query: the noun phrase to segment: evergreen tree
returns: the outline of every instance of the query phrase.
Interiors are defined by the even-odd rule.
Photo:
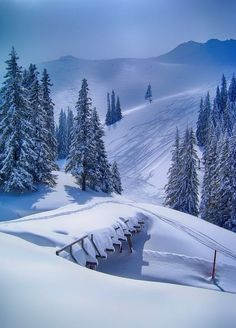
[[[119,97],[117,97],[116,108],[116,113],[115,117],[116,121],[118,121],[122,119],[122,115],[120,103]]]
[[[231,210],[231,198],[232,194],[231,185],[231,171],[229,165],[229,139],[226,134],[222,139],[220,145],[218,153],[220,155],[218,158],[218,184],[217,193],[215,189],[216,208],[215,210],[216,214],[214,219],[214,223],[220,226],[224,226],[226,221],[230,220]]]
[[[180,140],[178,128],[176,130],[175,142],[173,146],[171,164],[171,166],[168,172],[168,182],[166,186],[165,187],[166,198],[165,199],[165,205],[178,210],[179,206],[178,202],[179,190],[181,181],[180,180]]]
[[[225,108],[226,110],[228,95],[227,86],[227,82],[225,77],[223,73],[221,84],[220,97],[221,111],[224,112]]]
[[[111,124],[114,124],[116,121],[116,98],[114,90],[112,90],[111,97]]]
[[[67,156],[69,155],[69,151],[71,143],[72,138],[72,134],[74,121],[74,116],[72,110],[69,108],[68,107],[67,114],[66,127],[67,133]]]
[[[122,194],[123,189],[122,188],[121,179],[120,175],[116,161],[114,161],[112,165],[112,179],[113,187],[114,191],[118,194]]]
[[[79,97],[76,106],[77,113],[75,119],[73,131],[72,141],[69,154],[68,161],[66,168],[66,172],[70,171],[76,178],[81,186],[81,190],[86,190],[86,187],[93,181],[95,172],[94,154],[95,150],[94,139],[92,131],[91,116],[91,100],[88,95],[89,91],[87,80],[83,78],[81,89],[79,93]]]
[[[108,193],[113,191],[112,183],[112,179],[110,167],[107,158],[104,141],[103,142],[104,131],[100,122],[98,114],[96,108],[94,108],[92,114],[91,123],[92,121],[92,134],[94,139],[93,142],[95,147],[94,154],[94,162],[96,166],[96,170],[93,179],[90,183],[91,188],[96,189],[96,187],[100,188],[103,191]]]
[[[195,139],[194,134],[192,129],[187,128],[185,134],[181,147],[181,164],[179,177],[181,182],[180,184],[178,204],[178,210],[193,215],[198,215],[198,186],[199,184],[197,174],[197,156],[195,148],[194,150],[195,143]]]
[[[111,94],[107,93],[107,109],[106,118],[105,122],[107,126],[111,125],[113,123],[112,120],[111,106],[110,99],[110,95]]]
[[[43,102],[42,97],[42,90],[38,78],[38,74],[36,71],[35,77],[31,84],[29,91],[29,97],[28,99],[31,111],[31,122],[34,128],[33,135],[34,144],[33,148],[36,155],[34,171],[32,172],[35,183],[43,183],[52,186],[55,184],[54,176],[53,176],[52,172],[55,167],[54,159],[52,157],[52,149],[50,146],[50,141],[48,138],[49,133],[47,123],[48,123],[47,116]]]
[[[150,83],[147,88],[147,90],[145,94],[145,100],[148,100],[151,104],[152,100],[152,91]]]
[[[206,147],[203,154],[204,162],[204,168],[205,166],[202,188],[202,192],[200,208],[201,215],[202,219],[206,220],[214,224],[216,219],[217,213],[217,195],[219,188],[219,176],[218,153],[218,139],[215,128],[212,121],[211,122],[209,133],[209,139]]]
[[[45,116],[45,127],[47,136],[45,141],[50,150],[49,149],[49,153],[51,164],[51,165],[55,170],[57,167],[55,163],[55,162],[57,154],[57,142],[55,136],[55,131],[54,110],[54,104],[51,98],[50,93],[51,93],[50,88],[52,86],[49,75],[48,74],[46,69],[44,69],[42,74],[41,85],[41,99],[42,111],[44,112]]]
[[[229,149],[229,153],[228,160],[226,164],[230,171],[230,183],[231,191],[230,189],[231,201],[230,208],[231,212],[230,214],[230,218],[223,223],[223,226],[228,229],[232,231],[236,232],[236,127],[234,127],[233,134],[231,138],[230,137]]]
[[[229,88],[229,89],[228,93],[230,102],[231,102],[235,103],[236,101],[236,79],[234,74],[233,74]]]
[[[65,159],[67,156],[67,152],[68,148],[67,141],[68,134],[67,127],[67,122],[66,115],[63,109],[62,108],[59,117],[58,136],[57,144],[58,146],[58,159]]]
[[[22,85],[22,71],[17,62],[18,57],[13,47],[9,58],[6,62],[7,66],[7,73],[5,77],[4,85],[1,94],[2,98],[2,102],[0,106],[0,183],[4,190],[8,192],[12,190],[17,190],[22,191],[26,189],[34,189],[33,184],[32,167],[34,164],[35,154],[33,150],[32,132],[32,128],[30,120],[30,114],[26,99],[24,98],[25,94]]]
[[[204,133],[204,113],[203,102],[203,98],[201,98],[200,105],[199,113],[198,117],[197,124],[196,136],[198,143],[199,146],[203,146],[205,142]]]

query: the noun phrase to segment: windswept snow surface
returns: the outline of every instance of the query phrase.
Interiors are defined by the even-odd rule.
[[[236,257],[235,234],[191,216],[154,205],[130,202],[122,197],[97,197],[90,199],[82,205],[74,204],[66,206],[56,210],[34,215],[0,224],[0,231],[17,236],[41,247],[46,247],[49,253],[55,254],[56,248],[61,247],[85,235],[93,233],[100,242],[102,250],[113,248],[110,237],[116,233],[112,227],[120,217],[126,218],[144,216],[145,220],[145,229],[139,234],[134,236],[134,253],[130,255],[126,246],[123,254],[115,253],[105,261],[99,261],[98,270],[116,275],[146,280],[161,281],[225,291],[236,292]],[[210,280],[214,251],[217,250],[217,275],[215,281]],[[96,261],[95,252],[89,255]]]
[[[235,295],[231,294],[214,292],[207,290],[165,284],[124,279],[86,269],[49,253],[44,249],[15,237],[0,233],[1,246],[0,251],[1,274],[0,285],[1,294],[0,303],[0,320],[2,328],[48,328],[55,327],[60,328],[71,327],[140,327],[156,326],[164,328],[170,327],[191,328],[199,327],[214,328],[234,328],[236,318],[235,309]]]

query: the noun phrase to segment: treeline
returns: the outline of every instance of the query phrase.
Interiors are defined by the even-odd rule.
[[[114,90],[112,90],[111,97],[109,93],[107,93],[107,110],[105,122],[106,125],[109,126],[121,120],[122,118],[122,113],[119,96],[116,97]]]
[[[197,138],[199,146],[203,147],[204,176],[203,180],[202,193],[200,208],[200,213],[202,218],[212,223],[236,232],[236,123],[236,80],[234,74],[228,88],[225,76],[223,75],[220,88],[217,86],[216,95],[211,103],[208,93],[205,100],[201,100],[198,122],[197,123]]]
[[[192,129],[187,128],[186,132],[181,142],[177,129],[175,141],[172,153],[172,160],[168,175],[168,182],[165,188],[166,195],[165,204],[176,210],[195,215],[200,214],[201,218],[217,225],[236,232],[236,123],[236,80],[234,74],[228,87],[225,76],[223,74],[220,88],[218,85],[213,101],[211,101],[209,93],[201,100],[196,132],[197,145],[201,148],[203,154],[204,174],[202,186],[200,205],[198,203],[198,184],[197,169],[199,169],[200,161],[197,157],[195,146],[195,137]]]
[[[166,197],[165,201],[165,205],[170,207],[176,210],[184,212],[193,215],[197,216],[199,212],[198,203],[198,189],[199,183],[197,173],[198,159],[197,154],[195,148],[196,142],[194,133],[192,128],[187,128],[182,138],[180,138],[178,128],[176,131],[175,141],[172,152],[171,166],[168,173],[168,182],[165,188]]]
[[[66,167],[66,172],[70,172],[77,180],[80,185],[82,190],[84,190],[88,187],[94,190],[101,190],[108,193],[113,191],[119,194],[122,193],[121,181],[117,163],[110,164],[108,160],[103,139],[104,133],[96,108],[92,109],[92,102],[89,96],[89,90],[87,80],[83,78],[81,88],[79,92],[79,96],[76,105],[76,115],[74,121],[71,137],[71,142],[69,151],[68,160]]]
[[[82,85],[76,105],[76,114],[75,119],[71,110],[61,111],[58,125],[55,129],[54,116],[54,105],[50,95],[51,82],[48,74],[45,69],[40,76],[36,66],[31,64],[28,69],[22,70],[18,63],[18,57],[13,47],[7,62],[6,72],[0,96],[0,189],[7,192],[16,191],[35,190],[38,183],[54,186],[56,182],[53,173],[58,167],[55,160],[62,158],[67,158],[66,172],[71,172],[84,191],[88,187],[97,191],[122,193],[122,188],[120,174],[116,162],[109,163],[103,139],[104,131],[99,119],[96,109],[92,109],[92,103],[88,94],[89,90],[86,79],[82,80]],[[119,113],[119,98],[117,98],[116,107]]]
[[[62,109],[61,109],[59,117],[59,122],[56,128],[57,149],[58,159],[64,159],[68,157],[72,136],[73,127],[74,121],[74,116],[72,111],[69,107],[66,111]]]
[[[45,69],[40,77],[35,65],[31,64],[28,69],[23,70],[18,64],[18,57],[13,47],[9,58],[6,62],[6,73],[1,91],[0,118],[0,186],[5,192],[13,191],[34,190],[37,183],[43,183],[51,186],[55,184],[55,178],[51,172],[57,168],[55,161],[57,155],[53,108],[53,103],[50,94],[50,90],[51,84],[49,76]]]

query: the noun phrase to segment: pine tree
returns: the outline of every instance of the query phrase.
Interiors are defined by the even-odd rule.
[[[229,93],[228,91],[229,99],[232,102],[236,102],[236,79],[234,74],[233,74],[229,87]]]
[[[54,110],[54,104],[50,96],[51,90],[50,92],[50,87],[52,86],[49,75],[46,69],[44,69],[42,74],[41,85],[41,99],[42,111],[46,114],[45,119],[45,129],[47,130],[46,143],[50,150],[49,153],[51,164],[54,169],[58,168],[57,167],[55,163],[56,158],[57,154],[57,142],[55,136],[55,131]]]
[[[107,109],[106,118],[105,122],[107,126],[111,125],[112,123],[112,119],[111,106],[110,99],[110,95],[111,94],[107,93]]]
[[[204,145],[204,134],[203,130],[204,118],[203,99],[204,98],[201,98],[200,105],[199,113],[197,123],[196,137],[198,142],[199,147]]]
[[[72,137],[72,135],[74,120],[74,116],[72,110],[69,108],[68,107],[67,113],[66,126],[67,124],[66,128],[67,132],[67,155],[68,157],[69,153]]]
[[[6,62],[7,66],[7,73],[5,77],[4,85],[1,94],[2,98],[2,102],[0,106],[0,183],[4,190],[8,192],[12,190],[22,191],[26,189],[30,190],[34,189],[32,172],[34,163],[35,155],[33,150],[32,133],[32,128],[30,120],[30,114],[26,99],[24,98],[25,94],[22,85],[22,74],[21,67],[18,66],[18,57],[13,47],[9,58]]]
[[[47,113],[46,113],[42,98],[42,90],[38,78],[38,74],[39,73],[35,72],[35,76],[32,82],[29,90],[29,94],[28,101],[30,106],[31,112],[31,122],[34,128],[33,134],[33,138],[34,144],[33,149],[36,155],[34,171],[32,172],[34,179],[35,183],[43,183],[52,186],[55,184],[54,176],[53,176],[52,172],[55,168],[54,160],[52,157],[52,149],[50,146],[50,141],[48,138],[49,133],[47,124],[48,122]]]
[[[181,160],[180,158],[181,165],[179,177],[181,182],[180,184],[178,206],[178,210],[193,215],[198,216],[198,186],[199,184],[197,174],[197,156],[195,148],[194,150],[195,143],[195,139],[194,134],[192,129],[187,128],[185,134],[181,147]]]
[[[122,188],[121,179],[120,175],[116,161],[114,161],[112,165],[112,177],[113,187],[114,191],[118,194],[122,194],[123,189]]]
[[[145,100],[148,100],[151,104],[152,100],[152,91],[150,83],[147,88],[147,90],[145,94]]]
[[[109,193],[113,191],[112,182],[112,178],[111,174],[110,165],[108,162],[104,141],[103,142],[104,131],[100,122],[98,114],[96,108],[94,108],[92,114],[91,123],[92,121],[92,133],[94,140],[93,142],[95,147],[94,154],[94,162],[96,166],[96,170],[93,179],[90,183],[91,188],[96,189],[96,187],[100,188],[104,192]]]
[[[230,220],[231,210],[231,198],[232,194],[231,183],[231,171],[229,165],[229,139],[228,135],[224,135],[221,141],[218,153],[220,155],[218,158],[218,187],[216,191],[215,189],[216,208],[215,210],[216,214],[214,219],[214,223],[220,226],[224,226],[226,221]]]
[[[112,90],[111,97],[111,124],[113,124],[117,121],[116,116],[116,98],[114,90]]]
[[[73,176],[75,176],[81,186],[81,190],[85,190],[89,183],[90,184],[94,177],[95,171],[94,164],[94,157],[95,146],[93,140],[94,140],[92,131],[91,116],[91,100],[88,95],[89,91],[87,80],[83,78],[81,89],[79,93],[79,97],[76,106],[77,113],[75,119],[73,131],[72,141],[69,154],[68,161],[66,168],[66,172],[71,172]]]
[[[67,156],[67,148],[68,150],[67,139],[68,134],[67,127],[67,122],[66,115],[63,109],[62,108],[59,117],[58,136],[57,144],[58,146],[58,159],[65,159]]]
[[[216,133],[216,130],[214,126],[212,120],[209,131],[209,139],[206,147],[203,154],[204,164],[204,174],[202,188],[202,192],[200,208],[201,218],[215,224],[215,219],[217,222],[217,195],[219,188],[219,175],[218,152],[218,137]]]
[[[120,103],[119,96],[117,97],[116,108],[116,113],[115,117],[116,121],[118,121],[122,119],[122,115]]]
[[[231,190],[230,191],[231,199],[230,208],[231,212],[230,214],[230,218],[224,222],[223,226],[228,229],[232,231],[236,232],[236,127],[234,127],[233,134],[231,138],[230,137],[229,149],[229,153],[228,160],[226,164],[230,171],[230,184]]]
[[[180,140],[178,128],[176,130],[175,142],[173,146],[171,164],[171,166],[168,172],[168,182],[166,186],[165,187],[166,198],[165,199],[165,206],[168,206],[174,209],[178,209],[179,204],[178,203],[178,199],[180,184],[181,183],[180,178]]]

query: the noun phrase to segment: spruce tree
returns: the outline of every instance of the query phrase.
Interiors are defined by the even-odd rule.
[[[52,186],[56,183],[52,172],[55,168],[54,158],[52,158],[52,149],[50,146],[50,141],[48,138],[49,133],[47,123],[48,123],[47,114],[43,103],[42,96],[42,90],[38,78],[38,74],[36,71],[34,79],[31,84],[29,91],[29,95],[28,100],[30,106],[31,112],[31,122],[34,128],[33,133],[33,138],[34,144],[33,149],[36,155],[34,171],[32,171],[35,183],[41,183],[46,184]]]
[[[114,161],[112,165],[112,181],[114,193],[115,191],[118,194],[122,194],[123,189],[122,187],[120,174],[118,168],[116,161]]]
[[[13,190],[22,191],[26,189],[30,190],[34,189],[32,172],[35,158],[35,154],[33,150],[32,129],[30,118],[30,112],[25,97],[25,93],[22,84],[22,71],[17,62],[18,61],[18,57],[13,47],[9,58],[6,62],[7,66],[7,73],[5,77],[4,85],[1,93],[2,101],[0,107],[0,183],[3,189],[8,192]]]
[[[66,114],[62,108],[59,117],[58,136],[57,144],[58,150],[58,159],[65,159],[67,156],[67,152],[68,148],[67,141],[68,134],[67,127],[67,123]]]
[[[117,121],[116,116],[116,98],[114,90],[112,90],[111,97],[111,124],[113,124]]]
[[[119,96],[117,97],[116,108],[116,113],[115,117],[116,121],[118,121],[122,119],[122,115],[120,103]]]
[[[229,89],[228,93],[230,102],[231,102],[235,103],[236,101],[236,81],[235,74],[233,74],[229,88]]]
[[[54,110],[54,104],[51,98],[50,93],[51,93],[50,88],[52,85],[49,75],[46,69],[44,69],[42,74],[41,85],[41,101],[42,111],[44,112],[45,116],[45,129],[47,130],[46,143],[50,150],[49,149],[49,154],[52,167],[57,168],[55,162],[57,154],[57,142],[55,136],[55,131]]]
[[[197,216],[198,214],[198,185],[199,185],[197,173],[197,156],[195,148],[194,150],[195,143],[195,139],[194,134],[192,129],[187,128],[185,134],[181,147],[181,158],[180,160],[181,164],[179,177],[181,181],[180,186],[179,192],[178,209],[179,210],[186,213]]]
[[[94,149],[94,161],[96,169],[93,179],[90,183],[90,187],[94,189],[100,188],[104,192],[109,193],[113,191],[112,180],[110,165],[108,162],[105,146],[103,139],[104,133],[96,108],[94,108],[92,114],[91,120],[92,124],[92,130]]]
[[[152,100],[152,91],[150,83],[147,88],[147,90],[145,94],[145,100],[148,100],[151,104]]]
[[[68,157],[69,153],[70,145],[71,145],[72,135],[74,120],[74,116],[72,110],[69,108],[68,107],[67,114],[66,123],[67,127],[66,125],[67,135],[67,150],[66,154]]]
[[[81,89],[79,93],[79,97],[76,106],[77,113],[75,119],[73,131],[72,141],[69,154],[68,161],[66,168],[66,172],[71,172],[73,176],[75,176],[83,191],[87,188],[88,184],[93,180],[95,172],[94,164],[94,154],[95,148],[93,135],[92,131],[91,116],[91,100],[88,94],[89,92],[88,84],[86,79],[83,79]]]
[[[110,95],[111,94],[107,93],[107,110],[105,124],[108,126],[112,124],[112,119],[111,106],[110,99]]]
[[[202,191],[200,208],[201,218],[215,224],[217,213],[217,195],[219,188],[219,172],[218,157],[219,159],[218,152],[219,148],[218,147],[218,137],[216,133],[216,130],[214,126],[212,120],[209,131],[209,137],[208,142],[203,154],[204,164],[204,174],[202,186]]]
[[[168,182],[166,186],[165,187],[166,198],[165,199],[165,206],[168,206],[173,209],[178,209],[179,204],[178,203],[179,190],[181,181],[180,180],[180,140],[178,128],[176,130],[175,142],[173,146],[171,164],[170,168],[168,172]]]

